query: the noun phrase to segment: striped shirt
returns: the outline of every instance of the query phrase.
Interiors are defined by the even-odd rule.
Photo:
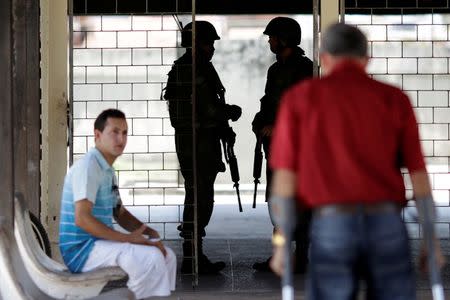
[[[65,178],[62,196],[60,224],[59,231],[59,243],[62,256],[65,263],[71,272],[77,273],[81,271],[88,257],[97,238],[91,235],[79,227],[75,223],[75,202],[81,200],[86,199],[92,202],[94,206],[92,212],[93,216],[107,226],[113,229],[113,209],[118,202],[116,186],[117,180],[115,176],[114,170],[107,162],[99,150],[92,148],[83,158],[75,162],[68,172]]]

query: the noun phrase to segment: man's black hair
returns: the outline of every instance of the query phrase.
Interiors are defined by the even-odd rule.
[[[101,112],[96,119],[94,125],[94,129],[98,130],[102,133],[104,129],[108,118],[113,118],[126,119],[126,118],[125,114],[121,111],[117,109],[108,109]]]
[[[366,36],[357,28],[353,26],[339,23],[332,25],[324,32],[321,44],[321,52],[325,52],[335,56],[363,57],[367,57],[368,47],[368,42]]]

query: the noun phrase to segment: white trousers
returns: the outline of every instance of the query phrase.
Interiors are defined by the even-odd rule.
[[[137,299],[140,299],[155,296],[168,296],[171,292],[175,290],[176,276],[176,257],[173,251],[169,248],[165,247],[167,253],[166,258],[157,247],[103,240],[97,240],[81,272],[87,272],[98,268],[118,266],[128,274],[129,278],[127,284],[128,288],[132,291]]]

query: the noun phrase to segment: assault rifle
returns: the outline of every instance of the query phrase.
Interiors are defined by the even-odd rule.
[[[253,203],[252,208],[256,208],[257,187],[260,182],[261,173],[262,167],[263,158],[263,154],[261,150],[262,146],[262,140],[260,136],[256,134],[256,139],[257,139],[254,151],[253,175],[254,179],[254,188]]]
[[[227,164],[229,164],[232,181],[234,182],[234,186],[232,187],[236,188],[236,191],[238,200],[239,210],[241,212],[243,212],[240,196],[239,186],[239,182],[240,178],[238,166],[237,159],[234,152],[234,143],[230,143],[229,141],[222,140],[224,151],[225,161],[226,159]]]

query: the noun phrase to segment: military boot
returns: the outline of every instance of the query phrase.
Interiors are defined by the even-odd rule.
[[[208,258],[203,252],[202,245],[200,241],[198,248],[199,255],[198,256],[198,272],[203,275],[210,274],[217,274],[225,268],[225,263],[222,261],[215,262],[211,262]],[[191,241],[185,241],[183,244],[183,259],[181,267],[181,274],[194,274],[193,251],[193,245]]]
[[[218,273],[225,268],[225,262],[221,261],[213,262],[210,261],[203,251],[203,246],[202,239],[198,239],[198,249],[199,257],[198,255],[199,267],[199,274],[216,274]]]

